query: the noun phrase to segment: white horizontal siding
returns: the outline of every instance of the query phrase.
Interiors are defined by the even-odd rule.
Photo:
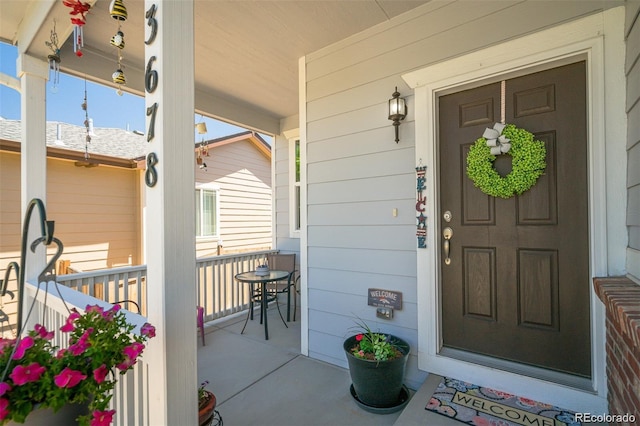
[[[625,17],[626,53],[625,68],[627,79],[626,105],[627,117],[627,147],[628,151],[627,174],[627,217],[626,222],[629,234],[629,246],[633,253],[640,249],[640,2],[626,2]],[[635,257],[627,254],[627,272],[640,281],[640,265],[634,261]]]
[[[416,276],[415,198],[416,194],[415,168],[421,161],[415,157],[414,98],[402,79],[401,74],[586,15],[610,6],[600,1],[508,1],[504,2],[432,2],[380,25],[306,56],[307,176],[307,220],[309,319],[309,352],[311,356],[345,366],[340,346],[354,314],[375,323],[375,308],[367,306],[366,290],[373,287],[401,291],[407,308],[394,313],[394,320],[378,323],[386,332],[395,330],[417,349]],[[394,141],[394,129],[387,117],[387,102],[396,86],[408,103],[409,114],[399,127],[400,139],[398,145]],[[419,381],[423,376],[413,359],[408,370],[409,381]],[[398,217],[392,217],[393,208],[398,208]]]

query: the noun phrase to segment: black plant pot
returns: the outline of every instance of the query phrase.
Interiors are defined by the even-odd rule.
[[[396,407],[403,402],[403,390],[406,394],[406,388],[403,389],[403,384],[407,359],[411,348],[407,342],[389,334],[390,339],[396,343],[403,356],[395,359],[384,361],[368,360],[355,357],[350,350],[357,344],[356,335],[345,340],[343,347],[348,361],[350,374],[356,396],[361,403],[369,407],[380,408]]]

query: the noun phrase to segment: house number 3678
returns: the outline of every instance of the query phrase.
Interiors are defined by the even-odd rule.
[[[157,171],[155,167],[159,161],[156,152],[150,152],[147,156],[146,166],[147,168],[145,175],[145,182],[148,187],[152,187],[156,185],[158,179],[157,175]],[[153,93],[156,89],[158,84],[159,78],[158,72],[152,68],[154,62],[157,58],[153,55],[148,61],[145,74],[145,91],[149,94]],[[151,29],[149,37],[145,42],[146,45],[151,45],[155,40],[158,29],[158,23],[155,17],[157,7],[154,3],[146,12],[147,24]],[[147,133],[147,141],[151,142],[155,136],[155,120],[159,105],[156,101],[152,106],[146,109],[146,115],[150,116],[149,127]]]

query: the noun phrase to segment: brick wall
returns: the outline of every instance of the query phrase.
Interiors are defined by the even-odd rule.
[[[640,286],[625,277],[594,278],[594,287],[599,297],[605,305],[606,311],[606,327],[607,377],[609,410],[610,414],[634,414],[637,420],[640,413]]]

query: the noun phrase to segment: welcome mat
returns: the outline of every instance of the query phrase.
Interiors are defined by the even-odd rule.
[[[565,426],[580,426],[581,422],[576,422],[573,412],[513,395],[507,393],[445,377],[436,389],[425,409],[471,425],[480,426]]]

